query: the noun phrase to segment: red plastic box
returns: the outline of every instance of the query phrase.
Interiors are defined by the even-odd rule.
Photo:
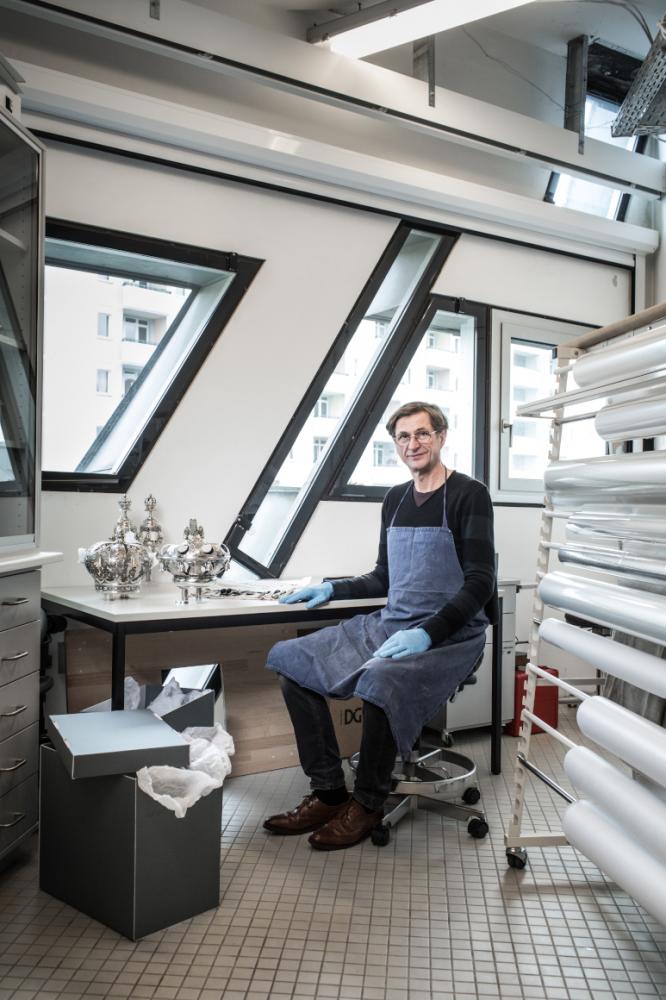
[[[559,690],[557,686],[544,683],[539,683],[536,688],[534,713],[553,728],[557,728],[558,722],[558,706]],[[516,736],[520,734],[523,699],[528,676],[526,671],[516,671],[516,677],[514,701],[514,717],[511,723],[507,724],[506,731],[507,735]],[[532,727],[532,735],[545,732],[533,722]],[[546,671],[556,677],[560,674],[557,669],[544,667]]]

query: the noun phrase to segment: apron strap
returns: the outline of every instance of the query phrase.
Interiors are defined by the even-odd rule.
[[[399,509],[401,505],[413,487],[413,482],[408,484],[407,488],[403,494],[397,506],[390,523],[388,527],[392,528]]]
[[[444,488],[442,502],[443,500],[443,508],[442,527],[448,530],[448,524],[446,510],[447,486],[450,475],[450,470],[446,467],[445,474],[445,479],[443,484]],[[413,482],[408,485],[401,498],[395,510],[388,528],[393,528],[398,511],[403,502],[414,487],[414,483]]]

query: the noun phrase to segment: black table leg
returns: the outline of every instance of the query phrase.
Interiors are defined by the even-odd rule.
[[[111,698],[113,710],[124,710],[124,687],[125,665],[126,632],[124,624],[118,624],[113,627],[112,638],[112,689]]]
[[[500,595],[498,603],[498,622],[493,625],[492,662],[491,726],[491,774],[501,774],[502,703],[502,631],[503,599]]]

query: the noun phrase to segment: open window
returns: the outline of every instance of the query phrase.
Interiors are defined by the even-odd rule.
[[[499,404],[494,421],[498,431],[499,448],[492,451],[491,482],[495,498],[508,502],[543,502],[543,473],[547,465],[550,439],[550,419],[518,417],[516,411],[521,404],[552,395],[556,391],[555,350],[557,345],[584,333],[585,329],[574,324],[493,310],[493,338],[500,374]],[[605,444],[595,432],[593,414],[584,420],[589,403],[577,408],[571,407],[567,415],[572,420],[562,428],[561,456],[568,458],[588,458],[605,453]]]
[[[373,273],[225,541],[238,562],[262,576],[279,576],[319,501],[337,493],[350,462],[357,463],[359,446],[368,450],[370,468],[388,471],[395,468],[392,448],[386,440],[378,438],[376,449],[370,439],[374,424],[393,397],[400,399],[405,392],[412,399],[416,390],[409,361],[415,349],[408,350],[429,306],[430,290],[459,234],[400,225]],[[431,367],[451,372],[451,367],[443,360],[451,352],[429,349],[440,360]],[[370,487],[369,498],[381,497],[387,486]],[[425,368],[421,365],[420,377],[425,379]],[[417,389],[426,390],[423,381]]]
[[[42,464],[45,489],[126,490],[262,264],[255,259],[65,223],[47,223],[45,253],[44,363]]]

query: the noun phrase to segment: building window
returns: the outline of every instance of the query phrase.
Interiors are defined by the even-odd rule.
[[[426,388],[430,390],[447,391],[451,388],[451,372],[449,369],[430,367],[426,367]]]
[[[132,387],[139,377],[142,369],[138,366],[123,365],[122,373],[123,391],[123,395],[126,395],[130,389]]]
[[[153,320],[125,314],[124,319],[124,339],[144,344],[151,344],[156,342],[153,330]],[[136,288],[145,287],[147,285],[134,284]]]
[[[325,437],[317,436],[313,438],[313,461],[317,462],[323,453],[328,439]]]
[[[42,468],[45,489],[77,488],[83,480],[102,490],[125,491],[258,270],[260,261],[134,236],[61,222],[47,223],[45,249],[44,349]],[[115,328],[124,333],[111,360],[108,346],[101,344]],[[99,343],[92,352],[86,344],[91,326],[98,328]]]
[[[104,338],[109,338],[109,323],[110,317],[108,313],[98,313],[97,322],[97,336]]]
[[[387,442],[383,441],[373,441],[373,466],[398,466],[398,459],[395,451],[395,447],[392,441]]]
[[[314,417],[323,417],[325,418],[329,416],[329,397],[323,396],[318,400],[314,410]]]

